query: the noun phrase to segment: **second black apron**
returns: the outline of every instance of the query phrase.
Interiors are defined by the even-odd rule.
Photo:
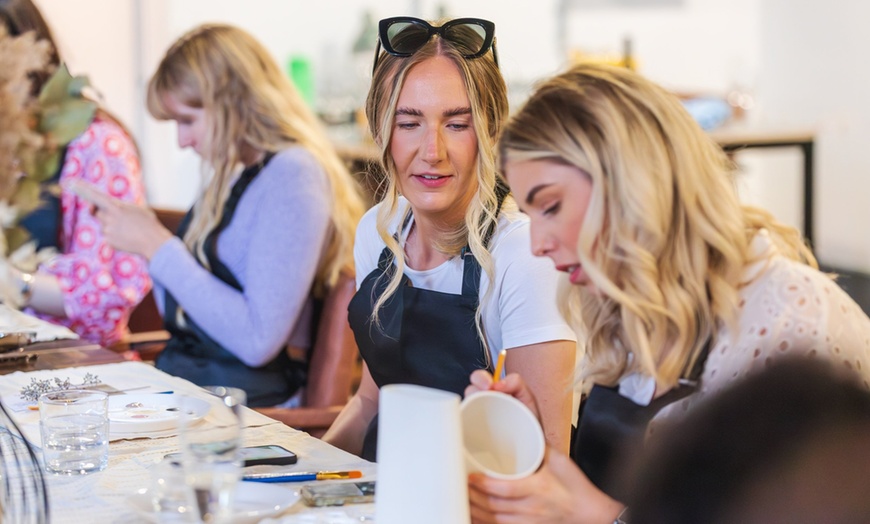
[[[619,467],[626,465],[629,454],[635,454],[643,447],[649,422],[665,407],[695,392],[704,368],[709,350],[709,341],[702,350],[686,380],[660,397],[654,399],[646,406],[637,404],[632,400],[621,395],[617,387],[609,387],[595,384],[580,406],[578,425],[572,437],[571,456],[580,468],[595,485],[615,500],[625,501],[630,489]]]
[[[415,288],[406,275],[402,275],[399,288],[385,303],[379,312],[381,326],[372,325],[371,318],[375,300],[382,295],[390,279],[396,270],[391,252],[385,247],[379,258],[378,267],[366,276],[349,305],[349,321],[360,351],[377,386],[399,383],[419,385],[462,394],[469,383],[469,375],[476,369],[486,368],[485,347],[478,334],[475,322],[475,314],[477,310],[481,267],[468,248],[462,250],[463,268],[462,291],[460,295]],[[376,460],[378,416],[368,426],[363,446],[362,457],[368,460]]]
[[[63,227],[63,216],[60,196],[49,189],[59,183],[64,167],[69,146],[65,146],[61,152],[59,160],[59,166],[53,177],[40,183],[40,205],[19,221],[18,225],[28,231],[31,240],[35,241],[37,250],[49,247],[62,248],[60,244],[61,231]]]

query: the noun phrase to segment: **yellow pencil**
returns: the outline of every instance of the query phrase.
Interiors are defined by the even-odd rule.
[[[504,364],[506,355],[506,350],[502,349],[499,353],[496,366],[494,371],[493,378],[494,383],[499,381],[502,374]]]

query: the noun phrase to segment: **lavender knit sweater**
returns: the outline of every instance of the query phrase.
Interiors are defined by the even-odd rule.
[[[248,366],[259,367],[273,360],[287,343],[304,348],[311,345],[310,321],[311,313],[310,289],[330,230],[330,192],[327,177],[320,165],[303,147],[291,147],[276,154],[253,181],[242,196],[232,220],[218,238],[218,256],[242,285],[244,292],[240,292],[220,281],[198,263],[179,238],[170,239],[162,245],[152,258],[149,267],[159,308],[163,312],[163,289],[168,289],[191,319],[211,337]]]

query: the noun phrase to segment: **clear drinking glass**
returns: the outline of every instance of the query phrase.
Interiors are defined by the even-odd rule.
[[[39,397],[40,426],[45,469],[50,473],[68,475],[82,475],[103,470],[107,467],[109,446],[108,396],[106,392],[83,390],[65,390],[46,393]]]
[[[182,413],[180,439],[183,465],[186,482],[193,491],[196,507],[202,522],[213,523],[231,522],[233,510],[233,495],[242,472],[241,443],[241,410],[246,401],[245,393],[242,389],[223,387],[206,387],[208,391],[218,398],[219,402],[211,402],[211,409],[206,419],[196,421],[192,415],[196,409],[186,407],[187,399],[182,398],[180,406]]]
[[[154,515],[158,523],[163,524],[194,523],[199,521],[199,515],[195,512],[192,493],[185,480],[185,476],[182,464],[169,459],[165,459],[151,467],[151,482],[149,490]]]

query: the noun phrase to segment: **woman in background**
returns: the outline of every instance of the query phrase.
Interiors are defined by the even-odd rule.
[[[730,164],[722,151],[689,116],[675,96],[637,74],[618,68],[583,64],[542,84],[508,125],[500,143],[503,171],[518,201],[531,218],[534,254],[549,257],[567,273],[560,300],[564,314],[587,339],[583,378],[593,386],[582,408],[571,454],[579,468],[564,454],[551,448],[540,471],[523,480],[507,481],[471,475],[470,493],[474,522],[614,522],[629,494],[620,480],[621,460],[642,448],[645,435],[663,421],[678,423],[680,416],[742,377],[789,355],[829,360],[846,372],[857,373],[866,388],[870,382],[870,318],[827,276],[818,271],[815,260],[795,229],[780,224],[766,211],[740,204],[730,176]],[[534,410],[534,396],[517,375],[493,385],[489,374],[476,371],[467,393],[489,388],[514,394]]]
[[[4,275],[10,287],[19,289],[26,311],[54,323],[66,326],[84,338],[108,346],[126,336],[129,314],[152,287],[145,261],[139,256],[114,250],[103,237],[99,224],[90,212],[91,205],[68,189],[72,181],[81,181],[114,198],[137,205],[144,204],[145,196],[137,149],[130,135],[119,121],[100,107],[86,130],[65,147],[60,169],[48,183],[59,184],[61,189],[59,197],[48,191],[42,192],[42,206],[19,222],[29,233],[37,248],[56,248],[59,254],[42,263],[35,272],[22,271],[4,260]],[[0,0],[0,20],[12,36],[31,32],[51,45],[50,65],[55,69],[61,66],[62,61],[48,25],[31,0]],[[37,97],[50,74],[33,75],[33,94]]]
[[[312,346],[313,300],[335,283],[341,272],[352,268],[353,231],[364,208],[355,183],[330,144],[325,131],[264,47],[248,33],[228,25],[202,25],[183,36],[170,47],[150,81],[147,100],[149,111],[158,119],[176,121],[179,146],[192,148],[202,159],[212,178],[184,221],[176,239],[147,209],[98,197],[93,200],[106,237],[114,247],[146,257],[171,339],[155,361],[158,368],[201,385],[216,384],[245,389],[249,406],[292,405],[305,385],[308,351]]]
[[[504,186],[497,184],[494,147],[508,112],[506,89],[495,58],[493,23],[478,19],[455,19],[436,27],[418,18],[398,17],[380,21],[380,43],[386,51],[378,56],[365,110],[372,134],[381,151],[387,178],[386,198],[364,216],[357,231],[355,254],[358,290],[349,307],[349,320],[365,363],[360,389],[341,413],[323,440],[370,460],[375,460],[379,389],[392,383],[411,383],[462,394],[471,370],[492,367],[495,353],[507,349],[506,370],[521,373],[538,396],[546,438],[556,448],[567,450],[570,430],[571,400],[570,378],[574,362],[575,336],[555,310],[556,273],[547,261],[535,259],[529,251],[529,220],[518,213]]]

